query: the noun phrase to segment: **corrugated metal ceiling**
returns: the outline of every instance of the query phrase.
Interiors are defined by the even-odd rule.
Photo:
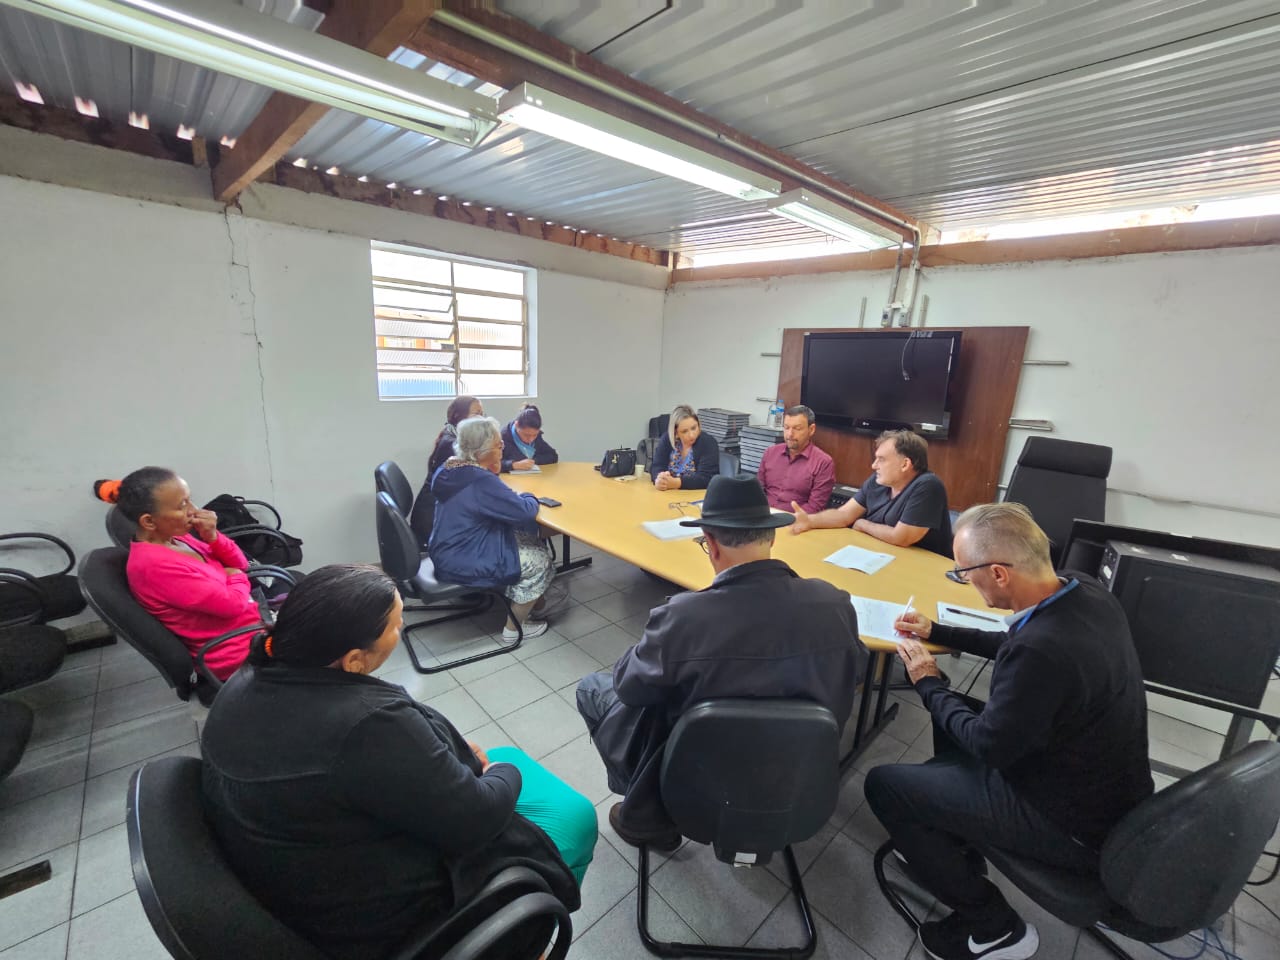
[[[497,6],[613,66],[936,226],[952,228],[1090,212],[1178,204],[1280,191],[1280,13],[1274,0],[1097,0],[1069,4],[1034,0],[780,2],[501,0]],[[812,242],[822,236],[746,203],[661,177],[520,129],[502,126],[473,151],[332,111],[297,144],[289,159],[408,185],[665,249],[702,253],[737,246]],[[154,129],[174,130],[180,123],[211,139],[238,135],[270,94],[264,89],[0,7],[0,78],[36,85],[48,103],[74,109],[74,96],[93,98],[103,116],[124,123],[130,111],[148,114]],[[501,92],[407,50],[393,59],[487,95]],[[250,0],[246,5],[312,30],[319,18],[295,0]]]

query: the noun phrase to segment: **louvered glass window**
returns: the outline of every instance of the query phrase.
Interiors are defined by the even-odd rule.
[[[371,246],[374,330],[379,397],[383,399],[450,397],[465,394],[481,396],[523,396],[528,394],[529,348],[529,271],[500,264],[456,260],[442,255],[374,242]]]

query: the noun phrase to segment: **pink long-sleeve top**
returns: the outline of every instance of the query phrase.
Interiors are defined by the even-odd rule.
[[[249,566],[245,556],[232,540],[220,533],[212,543],[207,543],[192,533],[177,538],[193,549],[203,560],[164,545],[138,541],[131,542],[126,570],[131,591],[142,607],[184,641],[194,657],[205,642],[236,628],[261,622],[260,611],[250,592],[251,588],[246,572],[228,573],[225,567],[234,567],[243,572]],[[234,673],[247,655],[252,633],[248,632],[216,646],[206,657],[206,665],[215,676],[224,680]]]

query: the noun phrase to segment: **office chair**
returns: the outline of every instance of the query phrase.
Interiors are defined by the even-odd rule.
[[[671,414],[667,413],[649,419],[647,427],[647,436],[637,443],[637,454],[644,467],[648,468],[659,441],[667,433]]]
[[[381,463],[374,470],[376,492],[384,492],[390,495],[401,515],[408,519],[413,505],[413,492],[410,483],[396,462],[388,460]]]
[[[523,642],[523,629],[515,617],[509,601],[501,590],[442,582],[436,579],[434,566],[390,494],[381,491],[376,494],[376,516],[381,568],[394,580],[406,604],[405,611],[425,611],[445,614],[431,619],[404,625],[402,637],[414,668],[418,673],[433,674],[515,650]],[[500,599],[509,616],[517,625],[517,638],[512,642],[496,640],[497,646],[485,652],[459,658],[437,666],[424,666],[411,639],[414,632],[436,625],[487,611],[491,607],[494,597]],[[425,489],[419,496],[431,496]],[[407,601],[419,601],[412,606]]]
[[[178,960],[220,960],[227,957],[272,957],[278,960],[323,960],[327,955],[277,920],[241,883],[227,863],[204,814],[201,784],[202,760],[190,757],[173,757],[148,762],[132,775],[127,797],[126,828],[135,885],[150,924],[163,946]],[[529,868],[515,867],[500,871],[474,898],[443,921],[436,920],[414,932],[389,960],[478,960],[497,943],[531,922],[557,937],[547,955],[548,960],[563,960],[573,934],[567,909],[550,893],[545,881]],[[520,942],[535,939],[525,928]]]
[[[1160,791],[1135,808],[1113,828],[1102,848],[1099,876],[1085,876],[1055,868],[979,842],[975,848],[1016,886],[1047,911],[1070,925],[1080,927],[1116,958],[1131,960],[1130,956],[1098,928],[1099,923],[1124,936],[1147,943],[1170,941],[1212,924],[1232,907],[1280,819],[1280,743],[1258,740],[1232,756],[1216,762]],[[920,923],[885,877],[882,862],[893,846],[889,841],[878,850],[873,863],[878,884],[889,903],[912,927]]]
[[[831,817],[837,800],[839,727],[830,711],[815,702],[797,699],[716,699],[693,704],[678,720],[665,746],[660,775],[663,804],[682,835],[697,842],[711,844],[718,860],[729,864],[759,866],[768,862],[775,851],[783,851],[792,888],[806,932],[805,943],[794,948],[754,948],[657,941],[648,930],[649,866],[647,845],[640,848],[637,924],[644,946],[655,955],[754,958],[808,958],[816,948],[816,930],[791,845],[812,837]]]
[[[206,642],[194,660],[183,642],[139,605],[129,589],[126,572],[128,553],[126,549],[111,547],[92,551],[83,558],[78,572],[81,588],[88,603],[113,632],[140,652],[161,674],[182,700],[189,700],[193,692],[201,704],[210,705],[222,683],[205,667],[205,657],[209,650],[234,637],[260,630],[266,625],[261,623],[234,630]],[[293,583],[293,574],[280,568],[260,565],[249,570],[250,579],[261,577]]]
[[[62,664],[67,652],[67,642],[62,632],[53,627],[36,623],[0,628],[0,694],[5,694],[43,681],[54,675]],[[21,759],[32,730],[33,714],[29,707],[18,700],[0,699],[0,778],[7,775]]]
[[[1004,500],[1024,504],[1051,541],[1051,558],[1056,567],[1059,563],[1074,519],[1105,520],[1106,481],[1112,464],[1112,449],[1106,446],[1034,436],[1027,438],[1011,477]]]
[[[0,564],[0,627],[30,623],[41,624],[75,615],[86,607],[75,576],[70,573],[76,562],[75,554],[66,542],[53,535],[35,532],[0,534],[0,542],[43,541],[58,547],[65,556],[66,564],[56,573],[37,576],[18,568]]]

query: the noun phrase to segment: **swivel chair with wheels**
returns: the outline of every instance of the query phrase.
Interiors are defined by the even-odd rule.
[[[241,883],[227,863],[204,814],[201,780],[202,760],[189,757],[174,757],[149,762],[133,774],[127,796],[126,827],[135,885],[147,917],[160,942],[175,960],[221,960],[228,957],[271,957],[280,960],[322,960],[328,956],[275,918]],[[544,956],[549,960],[563,960],[573,936],[567,908],[550,893],[545,881],[529,868],[514,867],[498,872],[476,896],[444,920],[434,920],[413,933],[388,960],[497,960],[492,948],[532,922],[556,937]]]
[[[1106,481],[1112,464],[1112,449],[1107,446],[1035,436],[1027,438],[1011,477],[1004,500],[1024,504],[1050,540],[1051,558],[1056,567],[1062,559],[1062,552],[1075,519],[1101,520],[1105,518]]]
[[[650,952],[662,956],[807,959],[816,949],[817,934],[791,845],[811,838],[829,820],[835,808],[838,786],[839,726],[830,711],[816,702],[796,699],[725,699],[697,702],[681,715],[666,743],[660,774],[663,804],[680,833],[693,841],[711,844],[719,861],[742,866],[764,866],[775,851],[783,851],[792,890],[806,931],[805,943],[792,948],[755,948],[656,941],[648,929],[649,863],[647,846],[640,847],[637,922],[642,942]]]
[[[1151,796],[1115,825],[1102,847],[1099,875],[1087,876],[1055,868],[980,842],[975,848],[1032,900],[1064,922],[1081,928],[1116,958],[1131,960],[1129,954],[1100,930],[1099,925],[1141,942],[1167,942],[1212,924],[1233,905],[1280,819],[1280,743],[1258,740],[1235,754],[1206,767]],[[884,875],[883,862],[893,844],[883,844],[873,860],[877,882],[889,903],[912,927],[920,923]]]
[[[501,590],[442,582],[436,579],[433,563],[420,546],[406,519],[389,493],[379,492],[376,496],[376,511],[379,552],[382,569],[395,581],[402,597],[406,601],[405,612],[419,611],[439,613],[443,615],[405,625],[402,630],[402,637],[414,668],[418,673],[433,674],[515,650],[523,642],[523,629],[514,615],[509,601]],[[490,608],[495,597],[500,599],[509,616],[517,625],[517,638],[513,641],[496,641],[492,649],[432,666],[423,663],[413,642],[413,634],[435,625],[482,613]],[[429,496],[429,491],[425,491],[421,496]]]

